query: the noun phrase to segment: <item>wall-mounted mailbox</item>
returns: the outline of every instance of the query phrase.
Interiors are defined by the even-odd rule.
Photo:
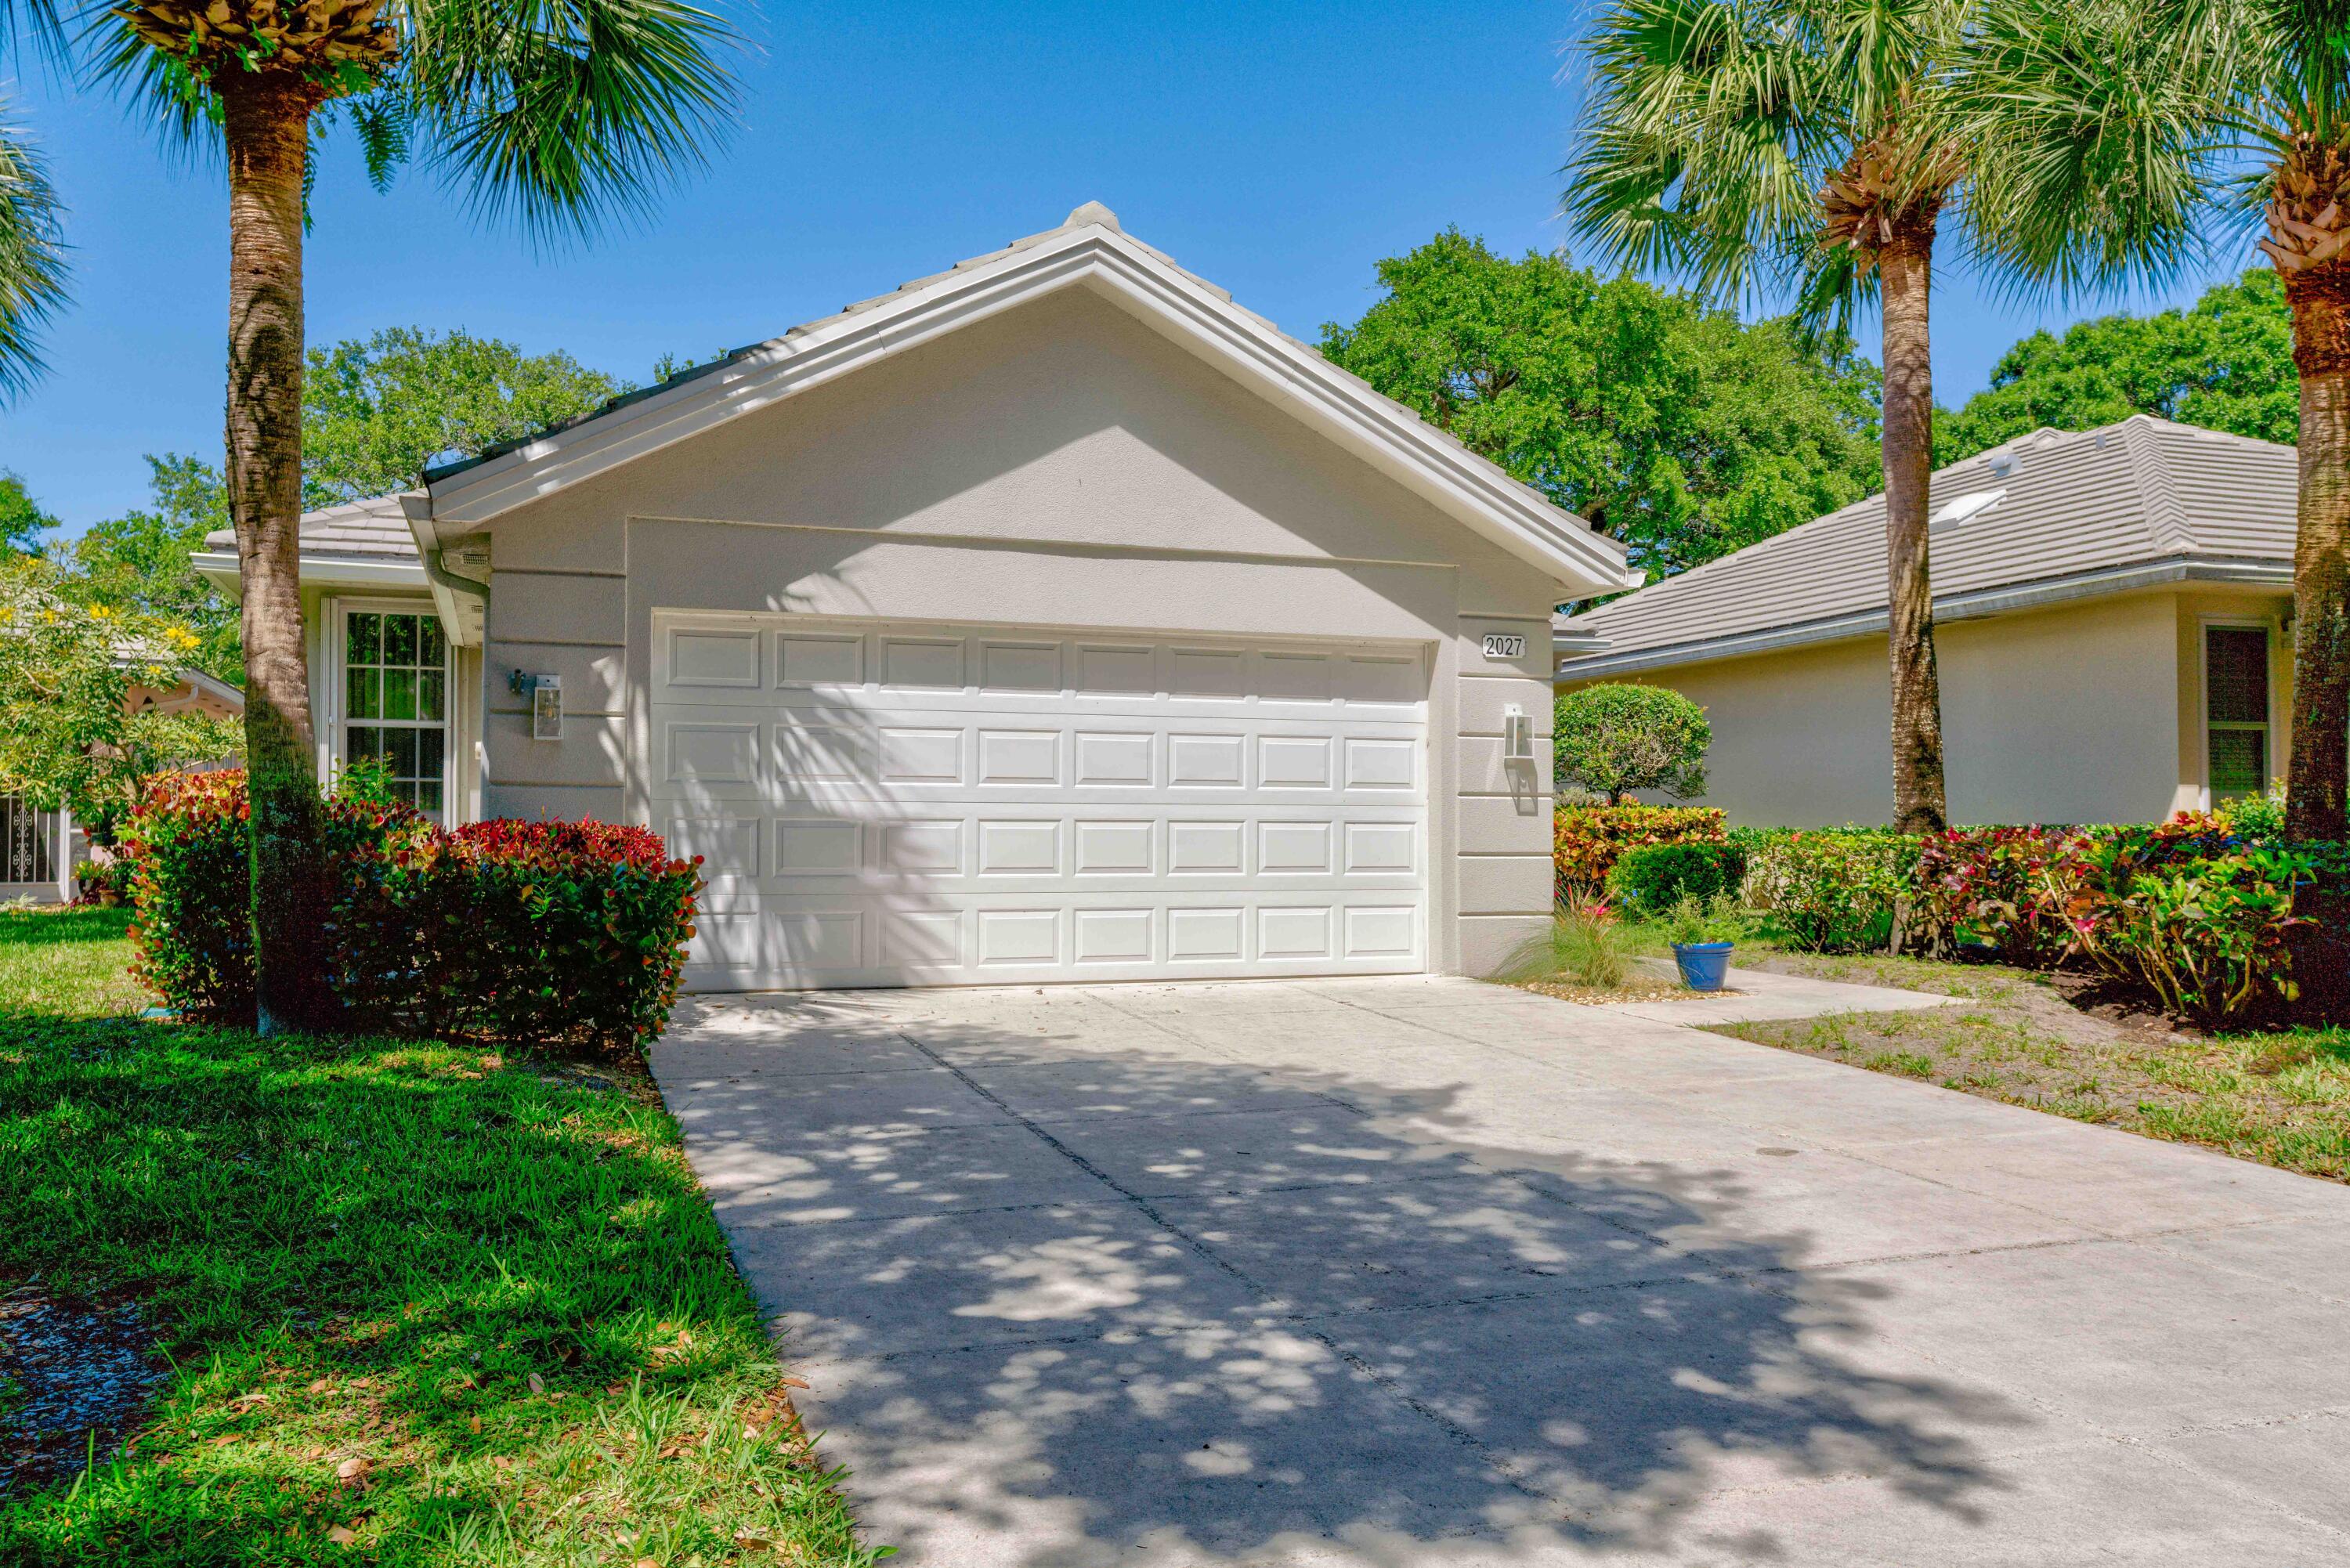
[[[563,720],[560,675],[531,673],[516,670],[509,677],[509,689],[530,701],[530,735],[534,741],[557,741],[561,739]]]
[[[1534,755],[1531,717],[1513,703],[1505,709],[1503,722],[1503,754],[1506,761],[1532,761]]]

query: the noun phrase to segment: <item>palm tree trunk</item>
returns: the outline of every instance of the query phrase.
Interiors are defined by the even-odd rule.
[[[1929,486],[1931,472],[1932,401],[1929,315],[1934,220],[1929,216],[1899,222],[1877,258],[1881,287],[1884,371],[1882,458],[1886,487],[1892,749],[1896,827],[1906,833],[1939,832],[1946,825],[1946,802],[1929,561]]]
[[[2321,271],[2290,274],[2286,281],[2299,376],[2298,524],[2294,578],[2294,665],[2287,820],[2287,835],[2299,841],[2340,842],[2350,836],[2345,822],[2345,771],[2350,771],[2350,278],[2340,263]]]
[[[327,884],[298,573],[303,353],[303,185],[312,90],[290,71],[227,72],[222,84],[230,187],[231,284],[226,435],[227,490],[239,550],[245,670],[250,861],[258,1029],[264,1033],[319,1031],[332,1024],[332,997],[324,974]]]

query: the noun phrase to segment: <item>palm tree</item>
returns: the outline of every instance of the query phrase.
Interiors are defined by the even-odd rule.
[[[1929,329],[1932,256],[1940,217],[1967,193],[1968,161],[1947,114],[1949,79],[1964,33],[1969,0],[1616,0],[1582,45],[1593,70],[1563,205],[1579,233],[1621,266],[1690,275],[1707,291],[1735,294],[1769,282],[1794,287],[1805,323],[1846,325],[1870,298],[1881,304],[1884,371],[1882,439],[1887,554],[1892,752],[1897,826],[1912,833],[1939,830],[1947,815],[1928,551],[1932,406]]]
[[[43,369],[36,335],[39,325],[65,299],[68,273],[61,230],[61,209],[38,153],[5,115],[6,100],[0,98],[0,405],[4,405]]]
[[[78,32],[60,24],[48,0],[25,0],[26,16],[60,48],[69,47],[184,145],[225,155],[230,247],[226,480],[242,576],[254,924],[262,1031],[322,1028],[332,1017],[320,961],[326,885],[297,573],[306,194],[315,145],[334,124],[348,125],[379,186],[411,156],[421,157],[486,216],[515,216],[532,234],[589,231],[613,213],[638,210],[701,154],[733,100],[733,78],[720,58],[733,36],[718,16],[679,0],[96,0]]]
[[[2302,841],[2344,841],[2350,711],[2350,0],[1987,0],[1968,72],[1971,120],[1981,134],[1982,180],[1972,214],[1985,251],[2062,294],[2173,276],[2207,248],[2198,241],[2212,225],[2247,230],[2281,275],[2292,320],[2300,398],[2293,694],[2286,831]]]

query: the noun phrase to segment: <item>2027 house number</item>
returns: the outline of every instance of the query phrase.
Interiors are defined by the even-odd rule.
[[[1486,634],[1482,639],[1482,654],[1485,659],[1513,659],[1523,657],[1526,647],[1525,636],[1514,634]]]

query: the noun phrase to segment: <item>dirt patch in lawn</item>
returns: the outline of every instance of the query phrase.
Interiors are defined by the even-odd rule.
[[[2350,1032],[2308,1030],[2213,1038],[2181,1030],[2082,979],[1981,965],[1955,965],[1874,955],[1835,957],[1782,953],[1758,957],[1752,967],[1814,977],[1924,991],[1964,998],[1970,1005],[1918,1012],[1840,1014],[1818,1018],[1713,1026],[1715,1032],[2152,1137],[2206,1145],[2231,1154],[2335,1180],[2350,1180]]]
[[[26,1282],[0,1294],[0,1490],[69,1478],[95,1458],[101,1462],[112,1456],[139,1424],[165,1372],[156,1353],[157,1336],[139,1302],[120,1292],[97,1297],[58,1296],[39,1282]]]

